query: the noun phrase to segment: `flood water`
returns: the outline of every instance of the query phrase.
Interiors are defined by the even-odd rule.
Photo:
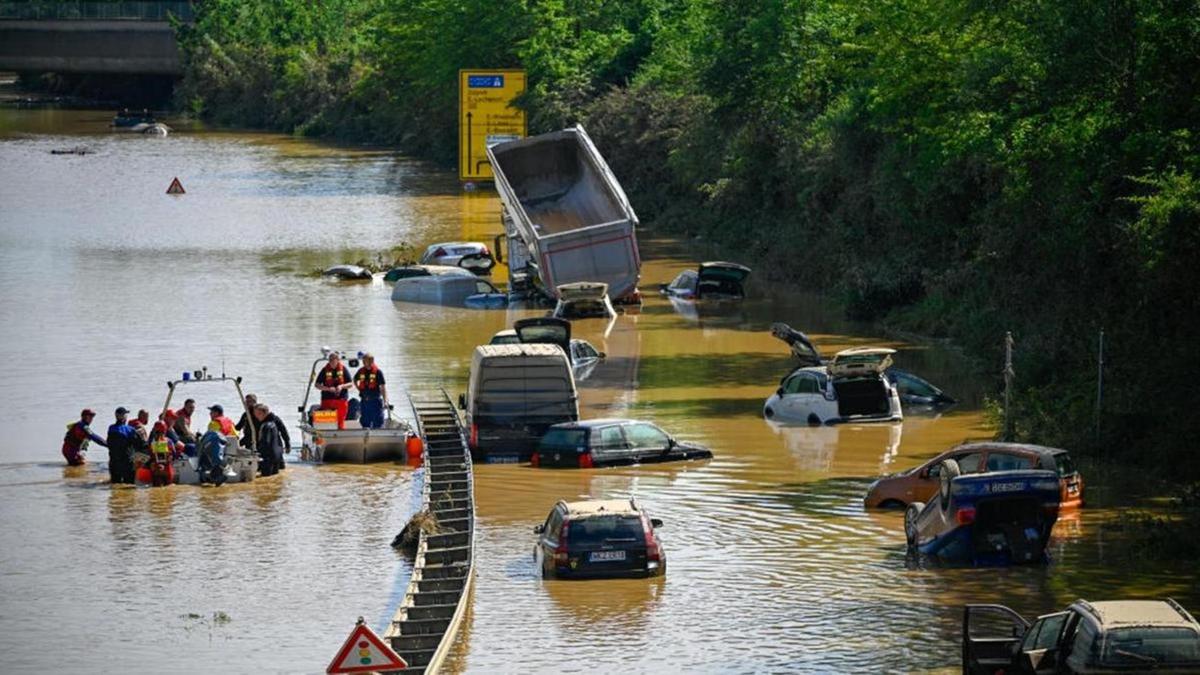
[[[59,454],[62,433],[83,406],[95,408],[101,434],[116,406],[161,410],[168,380],[195,369],[238,376],[287,420],[293,433],[310,366],[322,345],[375,352],[396,403],[404,389],[462,391],[472,348],[529,311],[486,311],[393,304],[383,283],[331,283],[310,272],[396,247],[462,239],[489,241],[499,232],[499,203],[492,192],[461,193],[454,177],[390,152],[332,147],[276,135],[189,130],[158,139],[109,134],[104,112],[0,109],[0,358],[9,369],[0,405],[0,651],[4,672],[322,672],[359,615],[382,630],[404,590],[409,568],[387,545],[417,504],[420,475],[399,464],[359,467],[292,464],[281,477],[219,488],[109,488],[104,448],[93,447],[87,468],[66,468]],[[616,319],[577,321],[574,329],[609,356],[581,386],[583,416],[637,416],[712,448],[717,458],[704,463],[554,472],[513,465],[477,466],[477,583],[469,620],[450,663],[467,672],[598,672],[927,671],[956,667],[961,604],[1001,601],[1029,614],[1053,610],[1076,598],[1174,596],[1195,611],[1200,605],[1195,571],[1150,568],[1113,556],[1098,525],[1111,514],[1093,508],[1058,524],[1049,566],[994,570],[940,569],[907,564],[901,514],[863,511],[860,498],[873,476],[914,466],[958,441],[991,436],[981,412],[984,388],[954,351],[897,343],[840,320],[819,299],[758,284],[744,306],[708,314],[662,300],[652,291],[692,263],[684,247],[642,232],[644,308]],[[786,346],[766,331],[780,319],[809,333],[826,354],[850,345],[881,344],[898,348],[897,363],[942,386],[964,402],[947,414],[908,417],[901,425],[776,428],[761,419],[761,405],[791,365]],[[661,520],[669,573],[656,581],[541,581],[532,562],[532,531],[558,499],[636,497]],[[231,407],[233,390],[199,383],[181,394]],[[86,146],[91,155],[53,155],[51,149]],[[163,194],[176,175],[188,194]]]

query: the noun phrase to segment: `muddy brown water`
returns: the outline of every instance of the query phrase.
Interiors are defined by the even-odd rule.
[[[396,401],[405,388],[462,390],[472,347],[527,313],[393,305],[383,283],[331,283],[306,273],[404,243],[422,248],[438,240],[490,240],[498,230],[498,201],[491,192],[461,193],[453,177],[390,152],[332,147],[276,135],[185,130],[164,139],[111,134],[103,112],[0,109],[0,361],[6,364],[0,456],[0,651],[4,672],[321,672],[359,615],[382,629],[404,590],[410,569],[387,545],[413,511],[420,478],[404,466],[292,466],[279,478],[223,488],[109,489],[104,449],[93,447],[87,468],[65,468],[58,453],[62,432],[82,406],[95,407],[102,432],[115,406],[161,408],[168,379],[202,366],[240,376],[293,427],[311,361],[322,344],[375,351]],[[980,411],[985,386],[956,352],[893,342],[840,319],[820,299],[758,283],[743,306],[712,312],[672,305],[652,292],[691,263],[682,246],[643,235],[645,305],[638,314],[576,323],[576,332],[609,354],[580,390],[584,416],[638,416],[713,448],[717,458],[703,463],[579,471],[546,471],[502,464],[478,467],[478,579],[471,613],[450,665],[461,671],[617,672],[920,671],[955,667],[961,603],[1002,601],[1033,615],[1076,599],[1173,595],[1200,608],[1195,572],[1130,563],[1116,556],[1099,524],[1112,514],[1091,509],[1058,525],[1049,566],[996,570],[944,569],[906,562],[900,514],[863,511],[860,497],[873,476],[915,465],[953,443],[991,435]],[[963,404],[940,416],[910,416],[902,425],[781,428],[763,422],[760,406],[790,365],[785,346],[766,332],[776,319],[808,331],[826,353],[853,344],[887,344],[901,349],[896,361],[961,397]],[[543,582],[532,565],[533,528],[559,498],[634,496],[662,520],[668,572],[663,580]],[[201,403],[232,403],[232,392],[201,384],[190,390]],[[176,175],[188,192],[180,198],[163,194]],[[83,145],[91,155],[52,155],[50,150]]]

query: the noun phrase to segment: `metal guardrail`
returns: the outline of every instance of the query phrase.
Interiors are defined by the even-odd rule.
[[[79,0],[58,2],[42,0],[0,2],[0,20],[119,20],[142,21],[167,21],[171,16],[185,22],[194,20],[194,9],[191,1],[133,1],[115,2]]]

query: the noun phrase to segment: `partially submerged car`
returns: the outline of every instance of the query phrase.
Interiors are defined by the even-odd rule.
[[[963,474],[1003,471],[1041,469],[1055,471],[1060,480],[1060,510],[1082,507],[1084,482],[1067,450],[1027,444],[991,442],[961,444],[912,469],[882,477],[870,485],[863,501],[867,508],[902,508],[913,502],[927,502],[934,498],[939,488],[942,464],[946,459],[954,460]]]
[[[695,301],[708,300],[739,300],[745,298],[744,283],[751,272],[750,268],[736,263],[717,261],[700,263],[698,270],[686,270],[677,275],[671,283],[661,287],[661,292],[669,297]]]
[[[1042,562],[1045,558],[1045,548],[1059,511],[1060,484],[1056,472],[1043,470],[1007,471],[962,475],[957,462],[949,458],[941,464],[938,495],[927,503],[912,502],[905,511],[904,526],[909,550],[950,562],[978,565],[1004,565]]]
[[[486,280],[480,279],[469,273],[464,274],[460,268],[451,267],[425,266],[429,274],[397,278],[390,298],[395,302],[408,302],[485,309],[503,308],[507,306],[508,296]]]
[[[557,286],[558,296],[557,304],[549,316],[563,319],[604,318],[616,317],[616,313],[608,295],[608,284],[596,282],[578,282]]]
[[[347,264],[341,264],[332,266],[322,271],[322,276],[330,277],[349,281],[372,280],[373,276],[369,270],[360,266]]]
[[[1200,625],[1192,615],[1174,600],[1085,601],[1081,599],[1071,604],[1066,610],[1040,616],[1032,624],[1015,611],[1003,605],[969,604],[964,607],[962,629],[962,672],[967,675],[1059,673],[1200,672]]]
[[[678,441],[653,423],[629,419],[596,419],[556,425],[550,428],[542,438],[530,461],[533,466],[568,468],[584,468],[713,458],[712,451],[702,446]]]
[[[457,274],[461,276],[472,277],[476,275],[465,269],[451,266],[427,265],[415,264],[411,265],[403,265],[392,268],[385,273],[383,280],[388,283],[394,283],[400,279],[414,277],[425,277],[437,274]]]
[[[903,415],[896,387],[885,377],[884,372],[891,365],[893,348],[861,347],[840,351],[827,366],[815,357],[783,378],[777,390],[764,404],[764,418],[775,422],[814,425],[850,422],[887,422],[903,420]]]
[[[647,577],[665,574],[665,555],[655,530],[662,525],[662,520],[652,519],[633,499],[615,500],[558,501],[544,523],[535,527],[533,532],[540,536],[534,548],[534,559],[543,577],[578,578]]]
[[[418,263],[428,265],[455,266],[468,270],[477,275],[489,275],[496,262],[491,252],[485,244],[474,242],[444,242],[428,246]]]

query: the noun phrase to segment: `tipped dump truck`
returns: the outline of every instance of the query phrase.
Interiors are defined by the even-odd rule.
[[[568,129],[490,146],[487,151],[502,204],[510,271],[513,289],[529,288],[556,299],[559,286],[576,282],[606,282],[613,300],[636,300],[640,263],[636,234],[637,217],[617,179],[581,125]]]

